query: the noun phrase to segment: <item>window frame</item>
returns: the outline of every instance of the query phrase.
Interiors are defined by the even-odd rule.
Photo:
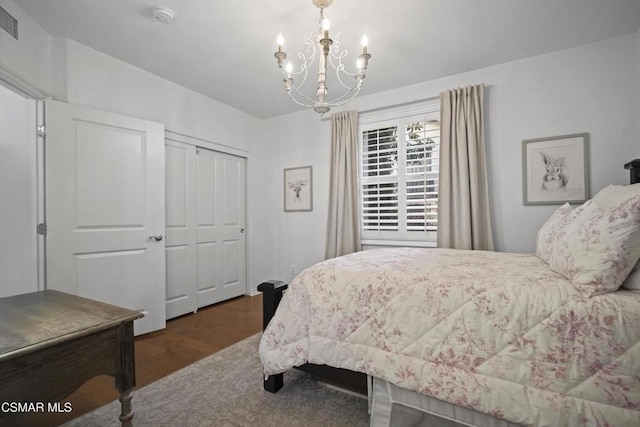
[[[362,113],[359,117],[358,171],[359,187],[358,193],[361,236],[361,243],[365,246],[403,246],[436,247],[437,231],[409,231],[406,226],[407,220],[407,199],[406,186],[408,179],[406,172],[406,142],[405,133],[407,123],[424,122],[434,120],[440,122],[440,106],[439,99],[435,98],[429,100],[393,108],[376,110],[369,113]],[[364,205],[363,176],[363,136],[365,132],[387,128],[396,126],[398,154],[403,160],[398,162],[398,230],[365,230],[363,210]]]

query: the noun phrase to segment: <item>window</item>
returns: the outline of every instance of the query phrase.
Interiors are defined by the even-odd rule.
[[[417,245],[421,242],[435,242],[437,229],[438,172],[440,128],[438,110],[407,116],[398,112],[399,118],[369,119],[367,123],[360,122],[361,138],[361,198],[362,232],[363,244],[405,244],[410,241]]]

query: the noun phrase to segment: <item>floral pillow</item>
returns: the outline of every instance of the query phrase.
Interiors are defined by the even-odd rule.
[[[597,196],[571,211],[555,212],[552,216],[560,217],[555,220],[556,225],[551,236],[545,229],[549,229],[546,223],[541,230],[543,235],[539,235],[536,253],[554,271],[562,275],[589,296],[603,294],[618,289],[640,257],[640,195],[626,197],[610,197],[614,189],[606,187],[607,202],[599,204]]]
[[[536,255],[548,263],[548,260],[551,255],[549,251],[558,233],[563,226],[573,208],[571,207],[569,203],[566,203],[560,207],[550,216],[539,230],[537,234],[536,243]]]

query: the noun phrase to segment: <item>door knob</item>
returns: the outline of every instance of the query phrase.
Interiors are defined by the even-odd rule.
[[[149,239],[155,240],[157,242],[161,241],[163,239],[163,235],[161,234],[154,234],[156,235],[149,236]]]

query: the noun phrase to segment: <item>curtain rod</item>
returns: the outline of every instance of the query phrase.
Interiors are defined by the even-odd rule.
[[[413,104],[435,100],[435,99],[439,99],[440,95],[432,95],[432,96],[421,98],[417,98],[410,100],[403,101],[393,104],[370,108],[358,111],[359,114],[363,114],[394,108],[401,107]],[[326,117],[322,116],[321,121],[325,121],[330,119],[330,116]]]
[[[440,94],[436,94],[438,95],[434,95],[422,98],[417,98],[410,100],[404,101],[389,105],[384,106],[374,107],[367,109],[359,111],[359,114],[374,112],[387,109],[401,107],[412,104],[417,103],[431,101],[440,98]],[[322,117],[321,121],[329,120],[330,116],[328,117]],[[490,87],[491,85],[484,84],[485,89]]]

